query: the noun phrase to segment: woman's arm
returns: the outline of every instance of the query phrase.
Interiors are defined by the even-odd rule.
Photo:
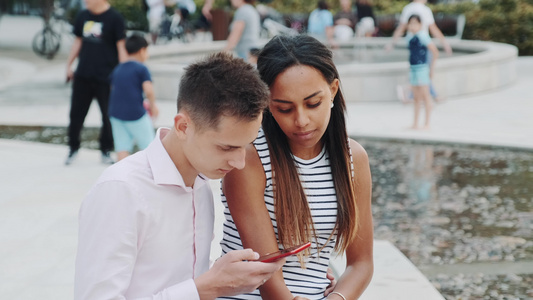
[[[359,213],[359,228],[356,238],[348,247],[346,251],[347,266],[345,271],[338,281],[334,291],[342,294],[348,299],[358,299],[371,281],[373,270],[373,227],[371,205],[372,182],[368,158],[366,151],[362,146],[353,140],[350,140],[350,146],[353,154],[355,177],[355,195]],[[326,299],[337,300],[343,300],[338,294],[330,294]]]
[[[242,20],[238,20],[233,22],[232,29],[228,37],[226,47],[223,49],[226,51],[232,51],[237,45],[240,40],[241,37],[245,27],[245,22]]]
[[[246,150],[246,162],[245,167],[241,170],[234,170],[225,176],[222,183],[223,191],[226,197],[229,210],[237,228],[244,248],[250,248],[262,255],[268,253],[278,251],[278,244],[269,214],[264,201],[264,192],[266,184],[266,178],[261,161],[255,148],[253,145],[249,145]],[[273,275],[260,289],[261,295],[263,299],[274,299],[278,300],[293,299],[292,295],[286,286],[284,282],[282,271],[280,270]]]

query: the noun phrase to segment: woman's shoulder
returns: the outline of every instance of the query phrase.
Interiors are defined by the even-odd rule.
[[[353,139],[349,138],[349,143],[352,155],[354,158],[354,160],[359,161],[361,160],[368,161],[368,155],[366,151],[362,145]]]

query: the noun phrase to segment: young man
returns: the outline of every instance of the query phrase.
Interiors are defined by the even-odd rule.
[[[96,98],[102,115],[102,128],[100,134],[100,149],[102,153],[102,162],[108,164],[114,163],[109,153],[113,148],[113,141],[111,127],[108,115],[108,107],[110,87],[109,76],[114,67],[121,61],[125,60],[127,56],[125,48],[125,28],[124,21],[121,15],[111,7],[107,0],[84,0],[87,8],[80,12],[76,18],[73,31],[76,37],[74,41],[67,61],[66,72],[67,81],[73,80],[73,87],[71,99],[70,120],[68,131],[68,140],[70,151],[65,164],[70,165],[76,157],[80,146],[80,134],[93,98]],[[72,70],[72,64],[77,57],[78,63],[75,74]]]
[[[214,299],[220,296],[230,296],[252,291],[265,282],[285,262],[265,263],[255,262],[259,255],[250,249],[231,252],[229,257],[222,257],[209,269],[210,244],[213,236],[214,217],[213,196],[207,179],[220,179],[234,168],[241,169],[245,164],[245,147],[256,138],[262,119],[262,112],[269,102],[269,92],[252,65],[225,53],[218,53],[188,67],[181,79],[178,98],[178,110],[172,129],[160,128],[154,140],[146,149],[128,157],[107,169],[84,199],[79,213],[79,240],[75,276],[75,299]]]

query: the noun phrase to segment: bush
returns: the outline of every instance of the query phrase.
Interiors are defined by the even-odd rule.
[[[459,13],[465,14],[466,22],[463,39],[492,41],[515,45],[519,51],[519,55],[533,55],[533,0],[481,0],[478,5],[471,3],[463,3],[452,5],[436,5],[432,7],[434,13],[458,14]]]
[[[148,23],[145,12],[143,9],[143,0],[109,0],[110,4],[124,17],[126,24],[126,29],[133,30],[148,31]]]

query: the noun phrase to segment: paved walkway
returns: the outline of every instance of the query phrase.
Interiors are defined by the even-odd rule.
[[[82,149],[78,161],[68,168],[62,164],[68,150],[65,146],[31,143],[0,139],[0,190],[0,276],[0,295],[7,298],[28,299],[72,299],[73,267],[77,233],[77,211],[82,197],[105,167],[100,164],[98,151]],[[519,58],[517,65],[519,79],[513,85],[497,91],[451,99],[437,105],[433,115],[432,129],[428,131],[412,131],[406,129],[411,123],[412,106],[399,103],[349,103],[349,131],[351,135],[398,139],[408,139],[515,147],[533,149],[533,72],[533,58]],[[27,26],[18,18],[4,16],[0,21],[0,125],[22,125],[67,126],[70,89],[64,82],[65,50],[54,61],[47,61],[35,56],[24,41],[31,34],[14,34],[12,25]],[[387,241],[375,241],[376,268],[375,276],[363,299],[443,299],[421,273],[395,248]],[[173,101],[160,101],[161,115],[155,125],[168,127],[177,108]],[[100,126],[100,118],[96,105],[92,105],[85,126]]]

